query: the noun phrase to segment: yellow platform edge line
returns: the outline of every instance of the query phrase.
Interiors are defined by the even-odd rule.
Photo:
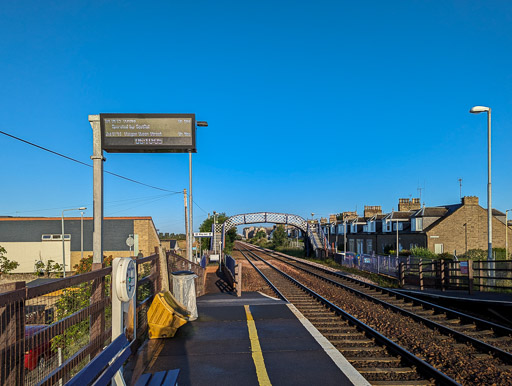
[[[252,356],[255,366],[259,385],[264,386],[271,386],[270,380],[268,376],[263,357],[255,323],[251,313],[249,305],[244,305],[245,311],[246,313],[249,336],[251,344],[251,348]]]

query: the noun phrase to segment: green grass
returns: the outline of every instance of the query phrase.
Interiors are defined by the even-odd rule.
[[[338,263],[331,259],[322,260],[309,258],[307,260],[327,266],[338,270],[344,272],[357,275],[368,279],[380,286],[388,288],[399,288],[398,284],[398,280],[374,273],[369,272],[360,270],[356,268],[352,268],[339,265]]]

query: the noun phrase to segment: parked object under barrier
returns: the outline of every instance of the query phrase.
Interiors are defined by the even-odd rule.
[[[174,336],[178,328],[187,323],[190,319],[190,313],[186,308],[186,307],[176,300],[174,296],[168,291],[164,291],[156,295],[147,313],[147,317],[149,328],[149,339],[168,338]]]

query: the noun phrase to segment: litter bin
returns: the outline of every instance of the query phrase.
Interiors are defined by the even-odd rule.
[[[190,314],[189,320],[191,321],[196,320],[198,316],[196,302],[195,282],[194,279],[198,277],[194,272],[190,271],[178,271],[172,272],[173,286],[173,294],[176,299],[182,304],[186,307]]]

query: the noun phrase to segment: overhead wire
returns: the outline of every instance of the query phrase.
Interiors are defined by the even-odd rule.
[[[44,147],[23,139],[10,134],[0,130],[0,134],[2,134],[22,142],[53,154],[58,156],[88,167],[92,168],[93,165],[84,162],[52,150]],[[172,193],[182,193],[178,191],[173,191],[163,188],[158,187],[141,182],[109,171],[105,170],[103,172],[125,180],[157,190],[164,191]]]
[[[1,134],[39,149],[50,153],[68,160],[79,164],[85,166],[92,168],[94,166],[74,158],[58,152],[36,144],[0,130],[0,134]],[[176,194],[181,194],[181,191],[173,191],[144,183],[121,175],[110,171],[104,170],[104,173],[112,175],[121,179],[157,190],[163,191],[171,193],[170,195]],[[59,208],[48,208],[50,209],[45,209],[29,211],[22,211],[10,212],[13,213],[20,213],[39,212],[49,210],[61,209]],[[209,213],[205,210],[194,201],[193,200],[193,204],[198,208],[205,213]],[[147,203],[134,207],[111,213],[116,213],[135,208],[147,204]],[[159,198],[155,199],[149,202],[153,202],[169,196],[169,195],[164,195]],[[132,199],[127,199],[118,201],[129,201]]]

